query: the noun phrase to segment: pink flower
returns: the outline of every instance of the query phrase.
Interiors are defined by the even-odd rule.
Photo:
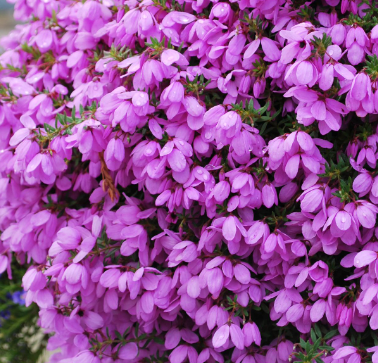
[[[215,333],[212,340],[214,348],[218,348],[224,346],[228,341],[230,334],[230,327],[228,324],[224,324],[226,325],[221,326]]]

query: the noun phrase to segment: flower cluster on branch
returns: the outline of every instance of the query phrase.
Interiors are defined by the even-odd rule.
[[[0,58],[0,272],[11,274],[11,258],[30,266],[23,278],[26,305],[38,304],[40,325],[50,335],[48,349],[57,350],[50,362],[73,363],[163,362],[276,363],[295,362],[378,363],[378,230],[376,226],[378,207],[377,145],[378,141],[378,4],[376,0],[219,0],[124,0],[15,0],[15,18],[24,22],[0,42],[5,51]]]

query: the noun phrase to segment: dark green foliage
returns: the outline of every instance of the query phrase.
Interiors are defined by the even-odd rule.
[[[38,315],[38,307],[34,304],[28,307],[13,302],[12,297],[13,294],[20,291],[22,282],[22,277],[27,270],[17,264],[17,268],[12,269],[13,277],[10,281],[5,273],[0,276],[0,282],[0,362],[13,363],[37,363],[39,359],[45,350],[47,340],[47,336],[40,333],[37,323]]]

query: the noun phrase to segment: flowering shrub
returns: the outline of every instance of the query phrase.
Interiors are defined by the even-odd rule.
[[[11,256],[29,267],[22,280],[27,307],[34,302],[39,306],[39,324],[50,336],[47,349],[58,350],[50,362],[72,363],[151,362],[193,363],[214,362],[253,363],[312,362],[341,363],[378,362],[378,230],[376,224],[378,209],[377,134],[378,108],[378,3],[374,0],[328,0],[311,2],[276,0],[194,1],[160,0],[124,1],[15,0],[15,18],[26,22],[1,41],[5,51],[0,57],[0,230],[0,272],[11,274]]]

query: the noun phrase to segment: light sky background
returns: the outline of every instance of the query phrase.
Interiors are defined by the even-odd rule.
[[[0,0],[0,37],[7,34],[13,28],[15,23],[14,22],[12,15],[12,5],[6,2],[8,1],[5,0]]]

